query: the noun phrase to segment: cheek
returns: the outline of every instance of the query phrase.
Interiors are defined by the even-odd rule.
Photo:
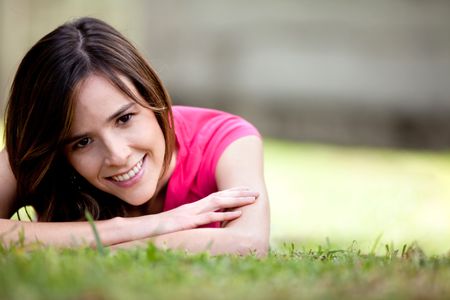
[[[94,177],[95,177],[97,165],[94,159],[88,155],[82,155],[77,154],[75,155],[70,155],[68,156],[68,160],[72,167],[82,176],[87,179]]]
[[[161,155],[164,156],[165,150],[165,141],[163,133],[156,119],[154,117],[150,122],[141,125],[140,130],[136,132],[136,138],[145,144],[145,146],[152,148],[158,155],[158,159]],[[141,134],[145,132],[145,135]]]
[[[159,129],[158,134],[159,135],[156,135],[154,140],[153,143],[154,147],[157,148],[157,149],[159,156],[160,159],[163,159],[165,154],[165,142],[163,132],[158,128]]]

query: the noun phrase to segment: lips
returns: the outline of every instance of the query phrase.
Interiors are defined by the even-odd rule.
[[[109,177],[114,181],[118,182],[122,182],[127,181],[133,178],[138,174],[142,167],[144,158],[142,158],[137,164],[128,171],[124,173],[117,175]]]

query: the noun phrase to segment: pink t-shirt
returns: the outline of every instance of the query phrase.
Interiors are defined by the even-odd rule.
[[[251,135],[255,135],[259,136],[257,129],[252,125],[240,117],[227,113],[216,110],[181,106],[172,106],[173,113],[177,146],[178,151],[176,161],[176,165],[168,183],[164,207],[164,211],[170,210],[179,206],[199,200],[217,191],[217,187],[215,177],[215,170],[218,161],[225,148],[240,137]],[[207,227],[218,227],[221,225],[218,222],[207,225]]]

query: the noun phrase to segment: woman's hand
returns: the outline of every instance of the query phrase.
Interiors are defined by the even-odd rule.
[[[254,203],[260,194],[245,187],[237,187],[214,193],[198,201],[180,206],[172,210],[164,212],[160,214],[161,222],[157,232],[171,232],[196,228],[196,227],[214,222],[227,222],[240,217],[242,213],[240,210],[236,210],[230,211],[230,209],[234,209]]]

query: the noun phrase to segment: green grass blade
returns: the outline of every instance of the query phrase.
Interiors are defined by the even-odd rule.
[[[375,255],[376,250],[381,239],[383,235],[383,233],[380,233],[375,240],[373,245],[372,246],[370,253],[370,255]]]
[[[96,247],[98,251],[101,255],[105,255],[106,253],[105,248],[104,248],[102,243],[100,237],[93,219],[92,215],[86,210],[85,212],[85,216],[91,226],[92,229],[94,234],[96,243]]]

